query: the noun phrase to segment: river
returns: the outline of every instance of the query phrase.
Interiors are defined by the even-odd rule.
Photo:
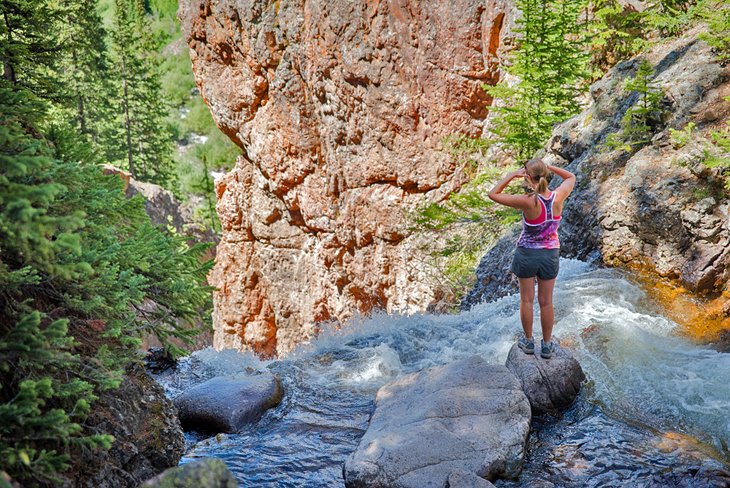
[[[686,486],[717,486],[712,474],[730,467],[730,356],[684,338],[678,325],[663,316],[660,308],[629,277],[614,269],[595,269],[580,261],[563,259],[555,291],[556,337],[573,350],[588,379],[574,406],[560,419],[535,419],[530,437],[528,457],[520,481],[495,481],[496,486],[518,486],[526,480],[544,479],[565,487],[668,486],[691,477],[698,483]],[[265,369],[281,377],[286,397],[278,407],[268,411],[258,423],[237,434],[222,434],[209,438],[192,433],[186,434],[188,449],[182,463],[202,457],[216,457],[225,461],[243,487],[298,487],[343,486],[342,465],[365,431],[377,388],[399,375],[477,354],[494,364],[503,364],[520,328],[518,296],[508,296],[455,315],[378,315],[353,321],[341,330],[325,330],[314,342],[302,346],[284,360],[261,361],[251,354],[205,349],[181,361],[176,368],[156,376],[170,397],[213,376]]]

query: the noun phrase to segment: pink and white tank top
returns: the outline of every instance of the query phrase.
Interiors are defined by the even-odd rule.
[[[555,192],[553,191],[550,196],[546,198],[538,194],[537,197],[541,207],[541,214],[537,219],[531,220],[526,219],[523,211],[522,220],[522,231],[517,242],[517,247],[536,249],[555,249],[560,247],[557,230],[562,216],[553,215],[553,204],[555,197]]]

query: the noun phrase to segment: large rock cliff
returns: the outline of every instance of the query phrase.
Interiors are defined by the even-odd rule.
[[[340,321],[375,308],[407,312],[423,310],[434,300],[434,290],[426,285],[404,213],[425,201],[439,201],[463,183],[462,169],[442,147],[443,137],[455,134],[481,136],[490,100],[481,85],[497,83],[500,42],[511,21],[508,0],[457,0],[453,2],[349,1],[183,0],[178,11],[190,49],[196,80],[219,128],[244,150],[234,169],[217,182],[218,210],[223,230],[211,281],[215,288],[215,347],[252,348],[265,355],[284,353],[316,333],[316,323],[333,319]]]

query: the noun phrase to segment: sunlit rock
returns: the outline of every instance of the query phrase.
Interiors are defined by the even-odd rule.
[[[467,180],[464,168],[444,146],[443,138],[456,134],[474,138],[483,134],[492,97],[481,87],[498,83],[503,42],[516,13],[511,0],[455,0],[451,2],[425,2],[313,1],[301,2],[181,0],[180,17],[198,87],[217,124],[244,152],[230,172],[216,180],[217,210],[223,230],[216,263],[210,277],[214,291],[215,348],[253,349],[265,356],[284,354],[316,334],[318,322],[339,321],[376,309],[412,313],[426,310],[438,298],[423,262],[428,257],[410,231],[409,212],[426,203],[442,200]]]
[[[443,488],[451,474],[459,470],[482,479],[515,478],[521,469],[531,416],[529,403],[514,375],[502,366],[488,364],[478,356],[401,377],[379,389],[369,426],[357,449],[347,460],[343,469],[346,487],[384,487]]]

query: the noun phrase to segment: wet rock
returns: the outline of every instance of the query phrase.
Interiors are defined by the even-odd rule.
[[[533,414],[537,415],[546,413],[556,414],[570,406],[574,401],[580,390],[581,383],[585,380],[585,375],[579,363],[567,349],[560,347],[556,340],[556,349],[551,359],[543,359],[538,352],[540,346],[536,344],[536,354],[530,355],[524,353],[514,344],[509,353],[506,363],[506,367],[517,376],[530,403]]]
[[[646,484],[647,488],[727,488],[730,484],[730,471],[699,465],[698,466],[684,467],[677,469],[673,469],[672,472],[668,473],[654,475]]]
[[[494,488],[494,485],[490,482],[472,473],[462,470],[456,470],[451,473],[444,488]]]
[[[266,410],[279,404],[283,396],[283,390],[279,379],[270,373],[253,376],[238,376],[216,377],[194,387],[175,398],[174,403],[178,410],[181,423],[187,429],[217,433],[224,432],[228,433],[238,431],[245,425],[257,421]]]
[[[142,366],[136,365],[128,369],[119,388],[103,393],[94,405],[90,415],[85,422],[90,429],[114,435],[115,440],[109,451],[84,449],[69,471],[68,486],[91,488],[104,488],[135,487],[166,469],[177,465],[184,450],[184,436],[172,402],[167,399],[161,386],[146,374]]]
[[[223,461],[216,459],[204,459],[189,463],[169,469],[154,478],[147,481],[141,486],[144,488],[237,488],[238,484],[231,472]]]
[[[510,272],[510,268],[520,230],[520,227],[514,227],[503,236],[497,243],[482,259],[476,270],[477,281],[465,296],[460,305],[461,310],[467,310],[487,297],[492,300],[517,292],[519,288],[517,278]]]
[[[530,480],[523,484],[521,484],[520,488],[555,488],[556,485],[548,481],[542,480]]]
[[[149,348],[147,353],[144,359],[146,368],[153,373],[159,373],[172,368],[176,366],[176,361],[166,349],[161,347],[156,347],[152,348]]]
[[[375,409],[368,428],[354,453],[346,460],[343,472],[347,487],[385,487],[442,488],[454,471],[463,471],[481,478],[516,477],[522,466],[531,416],[529,403],[521,389],[518,380],[503,366],[487,364],[482,358],[473,357],[401,377],[383,386],[377,393]],[[464,479],[455,473],[455,480]]]

